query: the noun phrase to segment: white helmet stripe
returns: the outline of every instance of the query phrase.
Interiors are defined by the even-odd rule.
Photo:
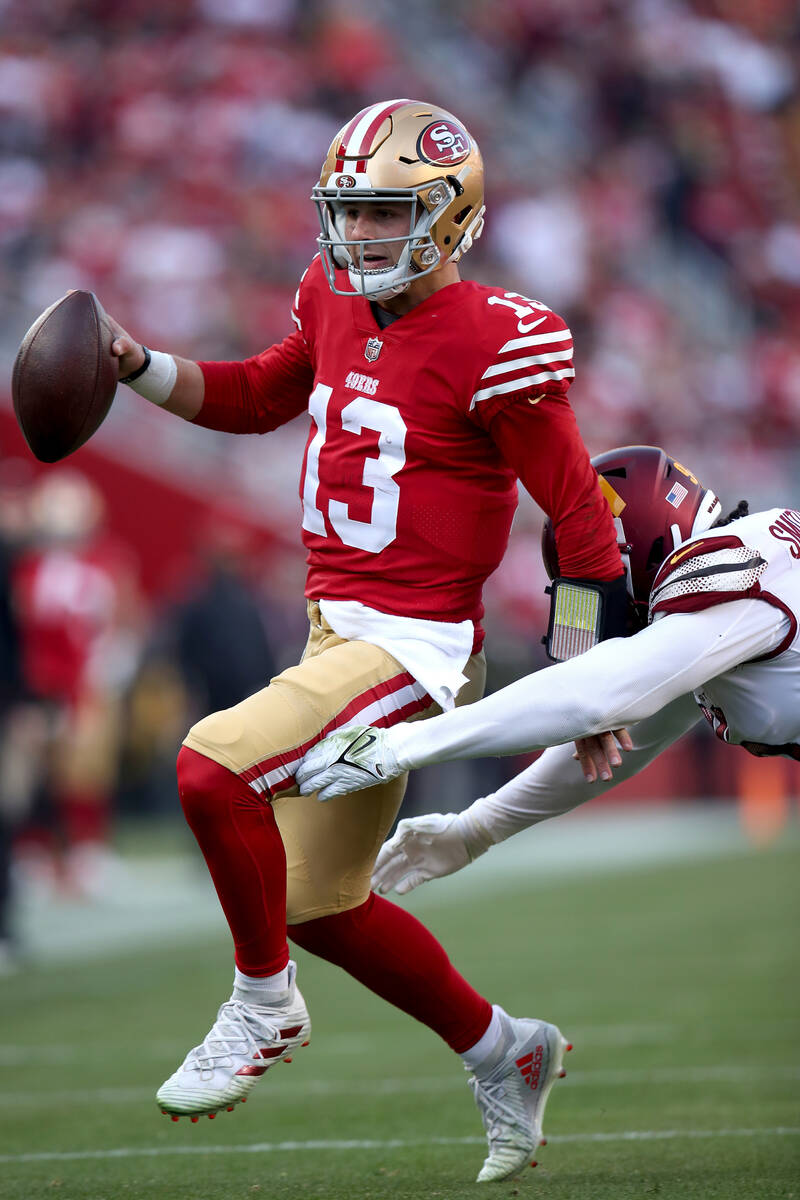
[[[345,154],[350,158],[361,158],[369,154],[374,137],[384,120],[399,108],[411,101],[407,99],[397,99],[392,101],[378,103],[363,110],[352,120],[342,135],[340,155]]]

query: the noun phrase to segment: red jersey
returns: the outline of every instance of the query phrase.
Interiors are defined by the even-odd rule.
[[[13,583],[21,636],[23,674],[27,685],[37,697],[64,703],[77,701],[93,686],[90,677],[94,656],[116,624],[119,600],[119,565],[113,552],[107,547],[93,546],[57,547],[29,553],[20,560],[15,572]]]
[[[300,481],[303,539],[308,552],[307,597],[358,601],[383,612],[443,621],[480,620],[482,585],[503,557],[517,500],[517,476],[554,522],[562,571],[571,576],[610,579],[623,573],[613,524],[565,394],[573,376],[571,335],[561,318],[537,301],[463,280],[441,289],[385,328],[380,327],[366,298],[334,296],[316,258],[300,283],[293,314],[298,330],[282,343],[243,363],[201,363],[207,391],[195,423],[236,432],[265,432],[307,410],[312,418]]]

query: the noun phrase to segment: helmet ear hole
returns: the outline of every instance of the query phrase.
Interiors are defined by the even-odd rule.
[[[662,534],[653,541],[647,561],[647,570],[658,568],[663,561],[665,556],[664,543],[664,537]]]

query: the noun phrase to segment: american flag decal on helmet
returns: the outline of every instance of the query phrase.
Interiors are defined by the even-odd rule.
[[[667,502],[677,509],[681,504],[688,494],[688,490],[682,485],[676,482],[672,486],[666,497]]]

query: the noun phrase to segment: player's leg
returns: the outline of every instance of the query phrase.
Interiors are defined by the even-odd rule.
[[[110,691],[99,689],[64,710],[54,749],[53,789],[62,843],[64,881],[70,892],[91,897],[103,897],[110,892],[121,864],[111,848],[112,797],[117,778],[121,724],[121,712],[118,697]]]
[[[363,985],[434,1030],[456,1052],[473,1075],[470,1082],[489,1140],[489,1153],[479,1176],[480,1181],[508,1178],[530,1162],[541,1137],[542,1116],[550,1087],[559,1074],[566,1043],[557,1028],[544,1021],[513,1018],[478,994],[451,963],[439,941],[408,911],[370,892],[370,879],[375,858],[398,812],[405,786],[404,776],[387,785],[332,800],[321,806],[314,796],[279,799],[273,804],[287,853],[289,935],[295,943],[346,970]],[[482,694],[483,658],[471,661],[466,671],[471,681],[458,699],[469,702]],[[438,711],[432,706],[423,715]]]
[[[187,737],[177,765],[183,810],[204,854],[233,935],[236,960],[234,993],[221,1008],[213,1030],[158,1092],[162,1109],[175,1115],[213,1113],[242,1099],[271,1062],[287,1057],[294,1046],[308,1040],[310,1025],[288,958],[285,924],[286,859],[270,800],[273,795],[293,789],[294,770],[306,749],[330,729],[351,721],[377,719],[388,724],[422,710],[431,703],[424,690],[386,653],[363,642],[345,642],[320,624],[314,624],[304,662],[274,679],[270,686],[232,708],[199,721]]]
[[[410,912],[368,891],[375,853],[392,824],[402,798],[401,779],[320,805],[312,796],[277,802],[276,812],[286,846],[289,882],[287,906],[290,938],[304,948],[344,969],[367,988],[432,1029],[459,1055],[472,1075],[469,1081],[488,1137],[489,1153],[477,1179],[487,1181],[506,1179],[534,1160],[541,1137],[544,1109],[552,1083],[563,1073],[562,1060],[567,1044],[557,1027],[544,1021],[512,1017],[477,993],[452,964],[440,943]]]
[[[459,1053],[472,1046],[484,1034],[492,1018],[492,1008],[453,967],[438,940],[414,917],[402,908],[370,893],[370,881],[375,859],[399,811],[406,784],[405,776],[384,786],[333,799],[322,806],[314,796],[278,798],[273,804],[287,855],[287,909],[291,940],[346,970],[375,993],[427,1025]],[[463,689],[468,699],[475,699],[482,693],[485,669],[482,656],[477,656],[466,669],[471,682]],[[430,704],[424,714],[439,711]]]

